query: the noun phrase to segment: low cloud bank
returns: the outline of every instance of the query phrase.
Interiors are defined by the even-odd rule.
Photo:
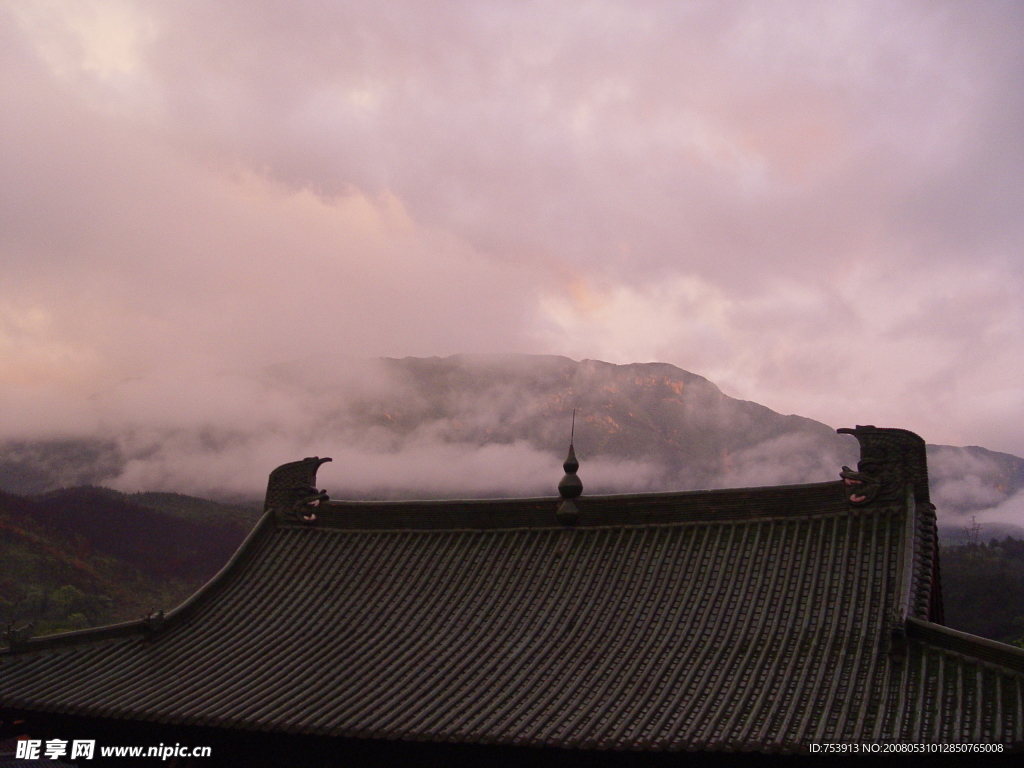
[[[933,504],[937,506],[940,524],[947,526],[958,539],[968,540],[972,534],[965,533],[976,524],[982,526],[977,537],[984,541],[990,535],[1002,536],[1007,534],[1024,535],[1024,459],[1007,454],[994,452],[977,447],[930,446],[929,451],[929,464]]]
[[[316,440],[318,455],[332,457],[332,463],[322,466],[317,481],[336,498],[363,499],[554,496],[562,474],[561,459],[524,442],[480,446],[412,440],[397,450],[384,451],[356,443],[352,434]],[[109,483],[120,491],[161,490],[225,497],[254,497],[262,494],[270,470],[284,461],[298,459],[309,453],[309,445],[291,436],[250,436],[216,448],[199,445],[193,434],[166,441],[159,449],[128,461],[121,473]],[[598,458],[588,461],[581,471],[587,493],[649,491],[660,486],[663,470],[654,464]]]
[[[469,356],[360,360],[340,356],[307,359],[256,371],[126,380],[81,404],[93,428],[43,434],[8,449],[3,456],[27,466],[42,466],[60,482],[101,482],[124,491],[163,490],[210,496],[259,497],[272,467],[310,454],[334,457],[321,471],[321,482],[339,497],[366,498],[553,495],[561,475],[574,407],[577,411],[575,441],[587,493],[633,492],[794,483],[834,479],[839,465],[855,460],[855,443],[820,424],[728,398],[709,381],[671,366],[656,364],[621,366],[549,356]],[[76,473],[60,466],[62,460],[85,467]],[[74,438],[94,441],[86,450]]]
[[[171,491],[209,497],[260,499],[272,468],[312,454],[334,458],[320,470],[319,482],[335,499],[554,496],[568,445],[572,410],[576,408],[575,442],[585,493],[618,493],[780,485],[836,480],[841,466],[857,464],[857,440],[816,421],[779,414],[754,403],[729,398],[707,379],[665,364],[617,365],[552,356],[464,355],[446,358],[362,359],[322,356],[257,370],[205,375],[182,371],[175,377],[132,378],[81,401],[82,419],[62,431],[50,431],[27,438],[14,432],[0,448],[0,487],[25,494],[63,485],[96,483],[127,491]],[[1024,459],[979,448],[932,445],[929,450],[932,497],[943,525],[963,527],[973,516],[983,524],[1024,524]]]

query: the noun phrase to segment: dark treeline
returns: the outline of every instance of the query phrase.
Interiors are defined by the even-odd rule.
[[[35,635],[57,632],[139,618],[152,609],[170,609],[184,600],[228,560],[252,524],[253,512],[173,494],[126,495],[107,489],[87,486],[56,491],[36,497],[24,497],[0,491],[0,625],[33,623]]]
[[[1001,540],[992,540],[988,543],[943,548],[941,555],[942,583],[946,624],[953,628],[999,641],[1024,647],[1024,541],[1008,538]]]

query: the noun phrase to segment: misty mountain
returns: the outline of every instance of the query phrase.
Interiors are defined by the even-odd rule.
[[[616,365],[590,360],[576,362],[563,357],[515,355],[462,355],[445,358],[380,360],[375,370],[382,387],[354,392],[330,387],[331,377],[315,375],[303,365],[279,366],[271,372],[282,384],[317,394],[324,403],[322,428],[334,433],[355,434],[391,453],[421,446],[513,447],[544,454],[544,468],[551,477],[525,483],[527,492],[552,494],[568,444],[572,410],[576,409],[575,445],[582,461],[588,490],[601,491],[712,487],[797,482],[810,475],[834,474],[834,464],[856,456],[855,444],[823,424],[797,416],[783,416],[757,404],[727,397],[709,380],[664,363]],[[346,404],[342,410],[328,407],[334,401]]]
[[[812,482],[837,478],[839,467],[857,462],[857,441],[815,420],[777,413],[759,404],[729,397],[707,379],[664,363],[616,365],[595,361],[531,355],[457,355],[452,357],[357,360],[327,357],[292,362],[215,382],[225,394],[223,407],[199,414],[185,412],[153,424],[126,424],[118,430],[72,439],[9,442],[0,447],[0,489],[29,494],[85,483],[106,485],[125,491],[175,492],[229,499],[260,499],[268,471],[278,464],[312,453],[336,459],[321,470],[321,481],[335,497],[363,498],[554,495],[568,443],[572,410],[576,409],[575,442],[585,493],[673,490]],[[1014,524],[1024,519],[1017,495],[1024,486],[1024,459],[979,447],[928,446],[933,495],[945,523],[959,525],[974,512],[983,524]]]

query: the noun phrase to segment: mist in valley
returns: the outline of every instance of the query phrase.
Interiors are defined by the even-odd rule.
[[[554,495],[568,444],[572,410],[576,409],[575,445],[586,494],[623,493],[792,484],[835,480],[842,465],[856,465],[859,452],[855,438],[836,434],[832,426],[726,396],[709,380],[667,364],[614,365],[598,361],[527,355],[461,355],[444,358],[362,359],[323,356],[214,377],[191,385],[220,398],[169,397],[168,383],[132,380],[110,394],[104,432],[5,442],[0,450],[0,489],[34,494],[60,486],[99,484],[125,492],[164,491],[257,504],[273,467],[307,455],[331,456],[334,461],[321,467],[318,480],[336,499],[521,497]],[[944,526],[963,527],[975,519],[997,533],[1024,524],[1024,459],[983,449],[929,445],[932,496]]]

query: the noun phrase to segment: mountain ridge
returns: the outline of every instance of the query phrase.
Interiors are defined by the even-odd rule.
[[[585,493],[654,491],[787,484],[835,479],[840,467],[857,463],[857,441],[818,421],[794,414],[783,415],[753,401],[731,398],[707,378],[666,363],[616,364],[554,356],[489,354],[359,360],[338,355],[283,362],[218,384],[244,404],[241,413],[169,414],[164,425],[130,425],[104,434],[58,440],[10,441],[0,444],[0,489],[32,495],[64,486],[107,485],[124,491],[173,492],[231,501],[258,502],[270,468],[310,452],[336,457],[322,472],[331,494],[348,498],[385,498],[548,495],[554,492],[568,440],[570,413],[576,408],[576,446]],[[928,445],[933,495],[946,522],[965,520],[969,513],[992,515],[1007,523],[1022,517],[1012,505],[1024,486],[1024,459],[979,447]]]

